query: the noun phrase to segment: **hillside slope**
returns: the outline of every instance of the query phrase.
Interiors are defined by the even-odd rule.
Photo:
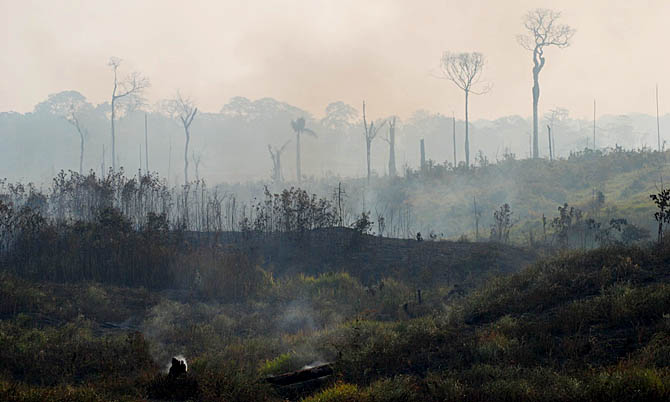
[[[278,275],[293,275],[298,274],[317,275],[329,272],[345,272],[367,283],[374,283],[388,277],[416,284],[424,283],[445,284],[467,281],[479,281],[489,274],[515,272],[538,258],[533,252],[514,246],[496,243],[486,243],[383,238],[369,235],[363,235],[345,227],[318,230],[300,235],[273,234],[256,236],[252,234],[228,233],[222,243],[241,251],[258,261],[267,269]]]
[[[351,392],[356,400],[383,400],[390,395],[404,395],[405,400],[516,401],[665,401],[670,396],[670,242],[662,248],[647,249],[615,247],[576,253],[541,261],[515,274],[495,278],[469,295],[449,317],[427,318],[395,325],[381,325],[371,322],[354,323],[345,331],[347,340],[340,346],[343,358],[338,362],[340,375],[355,385],[355,391],[333,388],[328,393]],[[309,401],[323,400],[316,397]]]
[[[266,278],[262,288],[242,300],[228,301],[190,293],[156,292],[91,283],[63,284],[29,282],[5,273],[0,274],[0,341],[6,349],[0,363],[0,400],[131,400],[278,401],[282,400],[329,401],[667,401],[670,394],[670,241],[661,247],[611,247],[541,259],[525,267],[499,266],[516,272],[499,274],[459,298],[442,298],[449,286],[426,290],[423,301],[414,299],[414,285],[407,285],[391,272],[382,286],[363,286],[353,274],[339,273],[311,277],[280,264],[325,252],[329,243],[313,240],[308,250],[284,248],[285,256],[272,256],[276,267],[284,267],[280,278]],[[432,272],[440,272],[444,260],[457,267],[462,260],[477,261],[477,252],[511,254],[510,260],[525,261],[523,253],[514,254],[513,248],[484,244],[366,239],[383,243],[385,254],[400,259],[404,252],[414,256],[431,249],[435,257]],[[300,390],[276,388],[264,381],[265,375],[294,370],[317,361],[334,361],[334,374],[322,382]],[[177,382],[163,373],[163,365],[175,354],[183,354],[189,361],[188,375]],[[354,268],[374,261],[363,247],[342,257],[335,247],[322,258],[360,258],[366,261],[349,263]],[[241,242],[261,255],[261,241]]]

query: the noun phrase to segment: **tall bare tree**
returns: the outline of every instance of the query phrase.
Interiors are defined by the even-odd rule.
[[[48,99],[35,107],[35,113],[45,113],[54,115],[63,118],[71,124],[76,129],[80,139],[79,173],[83,175],[83,165],[85,138],[88,134],[87,130],[81,122],[80,117],[92,112],[92,105],[88,103],[85,97],[78,92],[74,91],[64,91],[59,93],[49,95]]]
[[[203,157],[203,153],[201,151],[197,151],[192,153],[191,157],[195,166],[195,169],[196,181],[200,180],[199,170],[199,166],[201,165]]]
[[[194,105],[193,101],[187,98],[183,98],[179,92],[177,92],[177,97],[170,102],[171,108],[171,114],[180,121],[183,127],[185,135],[184,162],[184,178],[185,184],[188,184],[188,169],[189,165],[188,156],[188,150],[191,136],[190,127],[198,110],[198,108]]]
[[[524,16],[524,26],[527,32],[517,36],[517,40],[520,45],[527,50],[531,51],[533,55],[533,85],[532,89],[533,103],[533,158],[539,158],[538,129],[538,106],[540,93],[539,80],[539,75],[545,64],[545,60],[544,53],[545,47],[554,46],[562,48],[568,47],[575,31],[570,26],[561,24],[557,22],[561,15],[559,11],[538,8],[530,11]]]
[[[317,134],[312,130],[306,127],[305,118],[301,117],[297,119],[292,121],[291,120],[291,125],[296,135],[296,174],[298,183],[300,183],[302,178],[301,171],[301,163],[300,150],[301,152],[300,140],[302,133],[306,133],[314,137],[317,137]]]
[[[115,136],[115,124],[118,102],[125,99],[136,98],[141,98],[143,91],[150,86],[149,80],[138,72],[133,72],[123,79],[119,79],[118,74],[118,69],[122,61],[121,59],[112,56],[107,64],[112,68],[114,77],[113,86],[113,90],[111,100],[111,119],[112,159],[112,168],[116,171]]]
[[[281,169],[281,155],[284,151],[287,146],[290,142],[290,140],[284,143],[281,147],[273,147],[272,145],[268,145],[268,149],[273,163],[273,175],[272,175],[274,183],[280,183],[283,181],[283,177]]]
[[[388,138],[381,138],[389,144],[389,151],[388,174],[391,177],[395,177],[397,174],[396,164],[395,157],[395,136],[396,118],[394,115],[389,121],[389,133]]]
[[[79,169],[79,173],[83,175],[83,163],[84,149],[85,137],[88,133],[86,129],[82,126],[77,116],[77,109],[75,105],[71,104],[69,113],[66,118],[76,129],[80,137],[80,148]]]
[[[367,169],[367,181],[369,185],[371,174],[371,147],[372,141],[376,138],[378,131],[386,124],[386,120],[376,126],[372,120],[368,126],[366,118],[366,108],[365,101],[363,101],[363,116],[364,132],[366,143]]]
[[[465,97],[465,151],[466,167],[470,167],[469,136],[469,119],[468,106],[470,94],[478,95],[486,93],[490,90],[490,86],[486,84],[481,84],[481,76],[485,62],[484,56],[480,53],[476,52],[468,53],[462,53],[444,52],[441,61],[442,78],[447,79],[452,82],[459,88],[464,91]],[[482,89],[476,90],[476,87],[480,84]]]

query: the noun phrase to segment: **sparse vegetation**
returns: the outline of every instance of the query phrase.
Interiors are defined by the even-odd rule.
[[[534,9],[524,13],[518,43],[532,55],[532,117],[519,117],[519,68],[503,61],[513,55],[498,45],[513,39],[500,15],[522,15],[515,2],[487,4],[488,12],[452,4],[345,4],[220,4],[146,7],[127,4],[78,4],[75,15],[64,5],[6,3],[9,40],[3,41],[2,105],[22,112],[0,112],[0,175],[0,216],[0,401],[108,401],[483,402],[670,401],[670,191],[662,182],[670,173],[670,154],[661,135],[670,115],[660,116],[659,85],[655,86],[656,119],[648,114],[651,79],[663,79],[668,52],[657,52],[663,6],[624,9],[604,3],[569,11]],[[55,93],[29,111],[24,103],[75,78],[91,88],[101,87],[91,72],[104,70],[86,57],[92,46],[132,52],[133,62],[110,57],[107,102],[95,104],[74,89]],[[418,78],[416,60],[437,60],[434,38],[448,38],[450,45],[481,47],[491,58],[472,50],[445,51],[430,75],[452,82],[445,93]],[[577,23],[591,31],[577,37],[580,46],[547,71],[543,68],[552,51],[571,46]],[[361,111],[342,101],[328,103],[322,116],[313,115],[325,88],[333,95],[363,99]],[[232,91],[255,95],[268,93],[308,105],[309,111],[272,98],[232,97],[216,112],[212,108]],[[156,99],[167,79],[170,86],[188,85],[192,98]],[[155,75],[160,88],[153,92],[148,77],[133,71],[135,63]],[[540,73],[544,70],[545,100],[571,104],[540,104]],[[464,94],[463,121],[451,107],[461,103],[453,94]],[[644,66],[643,77],[621,65]],[[296,163],[282,166],[281,158],[294,155]],[[595,94],[606,99],[597,115]],[[539,126],[547,128],[546,142],[540,140]],[[149,56],[140,50],[144,43],[153,48]],[[471,97],[490,92],[495,100]],[[492,120],[478,117],[508,113]],[[306,134],[319,140],[301,142]]]
[[[545,256],[524,269],[537,255],[506,244],[514,222],[509,204],[496,210],[491,243],[388,239],[367,234],[375,224],[362,212],[349,229],[338,226],[342,220],[334,203],[295,188],[267,196],[236,224],[241,232],[189,232],[169,221],[170,212],[149,211],[141,218],[142,204],[130,203],[129,194],[129,180],[117,175],[102,182],[72,174],[69,180],[61,175],[50,195],[12,185],[2,200],[2,251],[0,338],[6,350],[0,366],[0,398],[8,400],[141,400],[145,398],[189,400],[279,400],[287,398],[309,401],[448,400],[629,400],[633,388],[645,401],[664,400],[670,396],[667,340],[670,332],[670,243],[625,245],[645,237],[641,230],[622,219],[610,219],[604,227],[595,214],[564,204],[551,221],[552,241],[546,244]],[[276,388],[263,378],[324,361],[334,362],[334,375],[308,387]],[[174,378],[163,371],[171,356],[188,356],[188,374]],[[90,200],[86,207],[70,200]],[[152,198],[132,195],[139,202]]]

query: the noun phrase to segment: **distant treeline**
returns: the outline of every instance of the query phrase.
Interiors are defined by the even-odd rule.
[[[313,116],[304,110],[271,98],[253,100],[235,96],[216,113],[199,112],[190,128],[191,139],[187,157],[190,164],[190,179],[205,178],[211,183],[262,180],[269,182],[273,174],[273,163],[267,147],[279,148],[291,140],[283,153],[283,178],[287,181],[296,181],[296,136],[290,122],[303,116],[307,126],[317,134],[317,138],[301,141],[302,175],[308,178],[335,175],[361,177],[365,175],[366,149],[360,106],[334,102],[326,108],[322,117]],[[0,136],[4,144],[0,152],[0,172],[14,180],[41,182],[53,177],[61,169],[79,171],[80,154],[83,143],[82,174],[92,169],[99,173],[112,166],[110,136],[110,103],[95,105],[75,90],[50,95],[30,113],[0,113]],[[185,136],[181,123],[166,112],[163,102],[153,106],[130,104],[118,109],[116,117],[116,167],[125,166],[126,171],[147,170],[158,172],[172,184],[184,182],[183,173]],[[569,117],[566,109],[557,117],[549,110],[541,123],[551,123],[556,157],[565,157],[576,150],[614,148],[617,144],[626,148],[642,148],[656,145],[656,122],[654,117],[645,115],[601,116],[597,121],[596,143],[594,148],[591,121]],[[408,119],[395,119],[395,163],[399,170],[420,165],[420,139],[425,142],[425,158],[435,164],[449,163],[457,166],[465,161],[463,148],[464,122],[440,113],[418,111]],[[491,120],[470,121],[471,163],[480,163],[473,157],[480,153],[489,161],[501,160],[507,152],[521,158],[528,158],[531,120],[517,115]],[[380,130],[371,147],[372,174],[378,176],[389,175],[389,143],[389,123]],[[375,114],[375,104],[369,104],[367,120],[380,122],[391,117]],[[539,141],[540,157],[549,157],[548,143]],[[71,105],[76,105],[76,125],[68,122]],[[661,116],[661,127],[669,127],[670,115]],[[453,129],[456,136],[456,161],[454,157]]]

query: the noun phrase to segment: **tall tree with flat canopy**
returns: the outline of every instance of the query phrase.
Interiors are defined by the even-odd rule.
[[[476,52],[468,53],[462,53],[444,52],[441,61],[441,67],[443,78],[452,82],[459,88],[464,91],[465,97],[465,151],[466,167],[470,167],[469,136],[469,119],[468,106],[470,94],[478,95],[486,93],[490,90],[490,85],[482,84],[482,89],[478,90],[474,89],[481,83],[481,77],[485,61],[484,56],[480,53]]]
[[[533,103],[533,147],[532,158],[539,158],[538,129],[538,105],[540,93],[539,80],[539,75],[545,64],[545,60],[544,53],[545,47],[554,46],[560,48],[564,48],[570,46],[570,41],[575,32],[570,26],[560,24],[556,21],[560,18],[560,12],[553,10],[539,8],[529,11],[524,18],[524,26],[527,33],[517,36],[517,40],[520,45],[527,50],[531,51],[533,55],[533,85],[532,89]]]
[[[194,105],[193,101],[187,98],[183,98],[179,92],[177,92],[177,96],[171,103],[172,115],[181,122],[184,130],[185,136],[184,161],[184,179],[186,186],[188,183],[188,168],[189,164],[188,157],[188,151],[190,140],[190,127],[196,114],[197,114],[198,108]]]
[[[364,132],[366,143],[367,169],[367,182],[369,185],[371,174],[371,147],[372,141],[376,138],[378,131],[386,124],[386,120],[376,126],[372,120],[368,126],[366,118],[366,108],[365,101],[363,101],[363,118]]]
[[[112,169],[116,171],[115,136],[115,124],[117,108],[119,102],[125,99],[134,98],[141,98],[143,91],[150,86],[149,80],[138,72],[133,72],[123,79],[119,79],[118,74],[118,69],[122,60],[112,56],[107,64],[112,68],[114,76],[112,97],[111,98],[111,115],[110,119],[111,123],[112,155]]]
[[[93,109],[92,105],[86,101],[86,98],[77,91],[65,91],[55,94],[49,95],[48,99],[35,107],[35,113],[46,113],[55,115],[63,118],[71,124],[76,130],[79,135],[80,139],[79,173],[83,175],[83,166],[85,137],[88,136],[88,131],[81,122],[80,118],[82,114],[91,113]]]
[[[292,121],[291,120],[291,125],[296,135],[296,170],[297,180],[299,184],[302,178],[301,171],[300,140],[302,133],[306,133],[314,137],[317,137],[316,133],[312,130],[306,127],[305,118],[301,117],[297,119]]]

